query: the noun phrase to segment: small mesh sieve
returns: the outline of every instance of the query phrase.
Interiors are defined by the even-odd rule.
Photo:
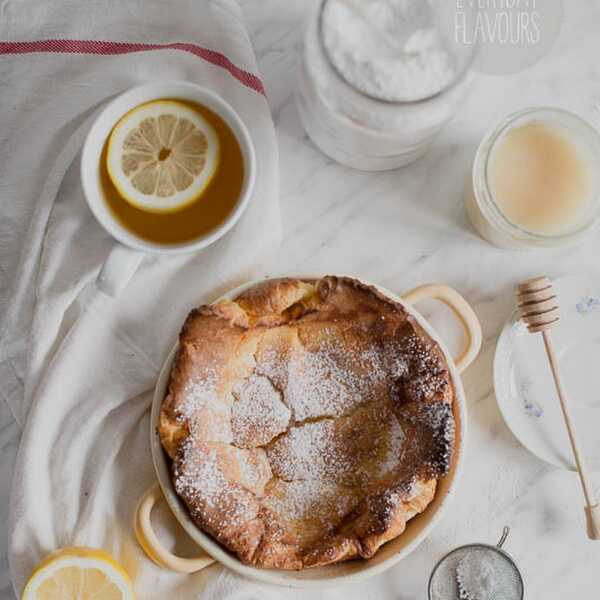
[[[469,544],[455,549],[443,557],[433,569],[428,585],[429,600],[524,600],[524,583],[520,572],[514,561],[502,548],[509,534],[509,528],[505,527],[501,538],[496,546],[484,544]]]

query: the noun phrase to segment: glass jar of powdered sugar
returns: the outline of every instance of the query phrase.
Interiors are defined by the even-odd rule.
[[[298,110],[307,133],[322,151],[339,162],[355,168],[374,171],[392,169],[408,164],[424,154],[440,130],[456,113],[469,83],[468,71],[475,49],[455,42],[450,2],[442,0],[321,0],[309,20],[300,50],[299,82],[296,95]]]

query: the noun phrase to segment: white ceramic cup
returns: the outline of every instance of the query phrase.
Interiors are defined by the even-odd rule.
[[[128,283],[146,252],[158,254],[173,254],[190,252],[202,249],[216,241],[229,231],[238,220],[249,203],[253,191],[256,173],[256,156],[249,132],[241,119],[232,107],[218,95],[203,87],[187,82],[174,81],[147,84],[133,88],[119,95],[104,108],[92,126],[84,143],[81,159],[81,180],[85,198],[90,209],[99,223],[118,242],[107,258],[97,278],[98,289],[115,297]],[[100,181],[100,168],[104,146],[115,124],[129,111],[140,104],[162,98],[181,99],[201,104],[219,115],[231,129],[240,145],[245,167],[241,192],[233,211],[217,228],[188,242],[169,245],[157,244],[140,237],[125,228],[111,212],[105,200]]]

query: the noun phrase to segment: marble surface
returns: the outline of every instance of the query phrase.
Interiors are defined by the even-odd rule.
[[[484,346],[478,359],[464,375],[469,415],[469,436],[465,474],[456,498],[441,524],[413,554],[385,574],[355,587],[363,598],[407,600],[426,597],[427,579],[436,561],[455,546],[475,541],[495,543],[505,524],[512,528],[506,547],[524,572],[527,599],[592,598],[597,591],[595,568],[600,557],[600,546],[585,539],[582,495],[575,474],[553,469],[529,454],[505,426],[495,401],[492,383],[492,362],[497,336],[514,303],[512,287],[516,280],[544,272],[551,275],[600,271],[597,258],[600,248],[598,235],[579,248],[527,253],[518,253],[495,249],[479,239],[470,228],[462,204],[463,188],[476,145],[486,130],[510,111],[533,105],[554,105],[576,111],[600,128],[600,68],[597,58],[600,51],[600,5],[594,0],[567,1],[564,28],[550,55],[526,72],[505,78],[478,77],[462,109],[426,157],[408,168],[387,173],[371,174],[349,170],[324,157],[304,134],[292,97],[295,85],[295,50],[308,2],[301,0],[242,0],[276,125],[281,153],[281,199],[285,236],[281,252],[269,270],[271,274],[295,272],[349,272],[399,292],[425,282],[446,282],[460,291],[474,306],[484,325]],[[11,474],[19,439],[19,430],[2,398],[0,398],[0,598],[12,598],[6,559],[6,528]],[[447,317],[429,305],[438,323]]]

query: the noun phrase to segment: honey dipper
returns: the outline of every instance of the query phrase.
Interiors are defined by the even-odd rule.
[[[522,320],[527,326],[530,333],[542,333],[547,356],[549,361],[563,416],[584,494],[586,503],[586,517],[588,538],[596,540],[600,539],[600,508],[593,489],[581,449],[577,440],[574,424],[571,417],[564,388],[562,384],[557,359],[549,331],[559,323],[559,309],[558,300],[554,292],[551,280],[543,276],[524,281],[517,286],[517,301]]]

